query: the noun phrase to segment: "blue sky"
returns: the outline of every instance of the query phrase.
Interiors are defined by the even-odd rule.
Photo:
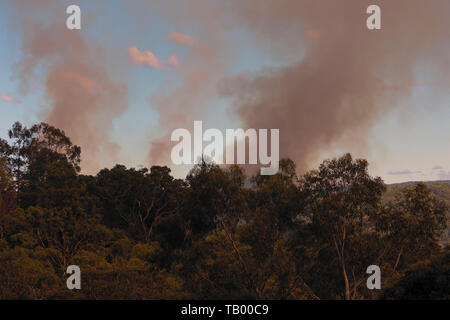
[[[153,102],[156,94],[170,96],[173,90],[183,85],[183,65],[194,69],[196,64],[189,65],[189,61],[196,59],[192,46],[182,45],[168,39],[168,35],[174,30],[201,42],[205,32],[195,23],[174,23],[174,19],[169,19],[157,9],[140,13],[145,19],[136,16],[136,12],[127,1],[110,0],[106,6],[104,1],[69,1],[82,7],[82,34],[85,39],[100,46],[105,53],[104,68],[111,79],[125,85],[127,89],[125,109],[113,119],[107,130],[111,140],[119,145],[120,149],[117,161],[129,166],[151,165],[148,156],[152,141],[165,136],[172,129],[159,126],[160,112]],[[388,183],[412,180],[427,180],[450,179],[450,132],[448,128],[450,96],[440,88],[432,87],[434,74],[425,68],[416,72],[415,78],[424,84],[411,86],[409,94],[399,101],[400,108],[409,112],[388,111],[370,128],[365,148],[342,146],[338,142],[320,151],[320,157],[310,163],[312,168],[325,158],[349,151],[370,161],[372,174],[379,175]],[[8,130],[14,121],[20,121],[29,125],[46,119],[46,110],[52,109],[52,102],[46,94],[46,80],[52,61],[43,59],[30,76],[31,87],[26,93],[20,90],[20,80],[17,76],[17,65],[26,53],[22,48],[24,33],[15,22],[20,14],[5,0],[0,0],[0,93],[13,100],[0,99],[0,136],[5,138]],[[245,28],[233,26],[221,33],[227,44],[236,43],[237,48],[232,48],[232,58],[228,59],[227,53],[217,56],[217,65],[223,64],[227,76],[257,73],[267,67],[285,66],[292,62],[291,58],[278,59],[268,50],[262,50]],[[242,122],[232,110],[232,101],[218,94],[205,100],[205,106],[200,109],[202,118],[208,126],[223,129],[241,126]],[[141,54],[150,51],[164,64],[170,56],[176,56],[180,62],[180,67],[159,69],[150,67],[146,62],[140,64],[130,58],[127,48],[136,46]],[[295,59],[301,61],[305,48],[300,46],[292,49],[296,52]],[[62,12],[58,20],[65,21],[66,14]],[[107,161],[101,164],[107,166],[113,164]],[[70,2],[64,1],[63,7]],[[42,14],[42,19],[49,19]]]

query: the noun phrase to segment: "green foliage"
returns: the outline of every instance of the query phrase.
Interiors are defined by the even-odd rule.
[[[389,300],[420,300],[435,299],[450,300],[450,251],[447,247],[447,253],[436,256],[430,260],[422,261],[410,267],[402,278],[393,285],[385,290],[381,298]]]
[[[445,197],[444,185],[430,186],[418,184],[392,194],[393,187],[383,196],[386,187],[380,178],[369,176],[367,160],[352,158],[349,154],[323,162],[318,169],[297,177],[294,161],[281,159],[279,172],[275,175],[246,177],[243,169],[238,166],[222,167],[205,161],[195,166],[184,180],[173,179],[167,167],[154,166],[149,169],[133,169],[120,165],[100,171],[96,176],[79,175],[81,150],[60,130],[43,123],[27,128],[17,122],[9,132],[10,142],[0,139],[0,299],[369,299],[379,297],[365,288],[366,267],[374,263],[381,267],[385,298],[413,298],[448,299],[448,258],[439,239],[447,223],[448,205],[434,196]],[[81,266],[82,290],[67,290],[65,269],[72,264]]]
[[[349,153],[340,158],[324,161],[319,168],[308,173],[301,180],[300,188],[303,199],[305,216],[310,222],[311,235],[317,238],[323,252],[329,259],[320,258],[319,265],[324,261],[337,266],[333,268],[335,279],[342,279],[344,292],[338,295],[347,299],[355,298],[358,294],[358,288],[362,281],[365,269],[370,262],[376,260],[378,252],[376,247],[378,234],[372,227],[372,220],[380,210],[379,203],[385,187],[380,178],[372,178],[368,173],[368,165],[367,161],[360,159],[353,160]],[[367,251],[373,255],[366,257]],[[323,266],[327,271],[330,267]]]
[[[426,185],[429,190],[430,190],[431,194],[435,195],[437,199],[444,201],[447,207],[450,208],[450,181],[439,181],[435,182],[427,182]],[[414,183],[405,183],[399,184],[391,185],[387,187],[387,192],[383,196],[383,202],[387,204],[388,203],[393,201],[405,188],[409,188]],[[447,228],[446,232],[443,232],[441,236],[441,242],[444,246],[450,244],[450,223],[448,223],[450,220],[450,209],[447,212]]]
[[[15,203],[15,197],[13,176],[8,165],[8,159],[4,157],[0,157],[0,216],[14,209]]]

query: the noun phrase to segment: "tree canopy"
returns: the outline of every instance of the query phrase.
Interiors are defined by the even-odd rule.
[[[222,167],[204,160],[194,167],[185,179],[175,179],[167,167],[158,166],[138,169],[117,165],[92,176],[80,174],[81,150],[60,130],[42,122],[29,128],[16,122],[9,132],[9,139],[0,141],[0,299],[279,299],[332,299],[419,298],[448,299],[449,250],[439,241],[447,226],[447,204],[436,197],[425,184],[414,184],[384,201],[386,187],[381,178],[370,176],[368,161],[346,154],[339,158],[326,160],[316,169],[298,176],[293,160],[281,159],[279,172],[271,176],[246,176],[245,170],[238,166]],[[82,272],[82,290],[68,290],[65,284],[67,265],[78,265]],[[380,265],[383,289],[379,291],[366,288],[367,266]],[[435,280],[428,286],[423,283],[430,276]]]

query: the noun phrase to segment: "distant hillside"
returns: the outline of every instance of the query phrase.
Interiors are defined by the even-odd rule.
[[[450,207],[450,180],[444,180],[440,181],[425,181],[421,183],[426,184],[433,194],[435,194],[439,199],[444,200]],[[384,197],[385,202],[392,201],[397,194],[404,188],[406,187],[421,182],[419,181],[411,181],[413,182],[408,182],[393,184],[388,185],[386,195],[385,193]]]
[[[441,181],[425,181],[421,183],[426,184],[433,194],[438,198],[446,202],[450,209],[450,180],[443,180]],[[387,185],[387,190],[382,200],[386,203],[394,200],[395,196],[401,192],[401,190],[407,187],[420,182],[420,181],[407,182]],[[443,244],[449,244],[450,234],[450,223],[448,224],[447,234],[443,236]],[[449,222],[450,220],[450,210],[447,216]]]

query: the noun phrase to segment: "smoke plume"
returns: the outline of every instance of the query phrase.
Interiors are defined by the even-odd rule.
[[[371,129],[383,116],[399,106],[399,101],[408,101],[413,87],[424,84],[420,71],[426,69],[435,81],[427,80],[426,85],[437,89],[448,89],[448,80],[450,25],[448,0],[377,0],[320,0],[246,0],[215,1],[205,0],[151,2],[137,0],[130,3],[130,9],[141,23],[147,23],[146,11],[158,12],[173,28],[167,31],[166,39],[186,48],[187,56],[180,62],[174,58],[170,59],[173,66],[178,65],[174,73],[180,85],[168,92],[160,92],[150,97],[151,104],[159,113],[158,138],[153,139],[149,156],[150,164],[170,164],[170,132],[177,127],[191,128],[193,120],[200,120],[218,98],[229,97],[233,103],[233,111],[242,122],[244,128],[267,129],[280,128],[280,154],[295,161],[302,172],[324,151],[337,145],[344,150],[349,147],[364,150]],[[101,158],[114,158],[119,147],[108,139],[113,119],[125,111],[126,87],[112,81],[103,62],[104,53],[100,46],[80,33],[61,28],[64,20],[47,24],[34,20],[33,13],[43,3],[49,15],[60,16],[64,10],[58,1],[40,0],[36,1],[10,1],[18,9],[24,41],[23,50],[24,55],[19,64],[19,76],[25,88],[30,74],[39,66],[47,67],[46,93],[50,103],[46,118],[50,123],[63,129],[84,149],[84,167],[97,168]],[[248,45],[269,55],[276,66],[239,74],[231,69],[239,54]],[[381,7],[381,30],[368,30],[366,26],[367,7],[374,3]]]
[[[400,98],[408,97],[411,92],[410,88],[424,81],[417,79],[417,69],[424,65],[436,76],[436,83],[430,85],[448,87],[448,41],[450,34],[449,3],[444,0],[425,2],[419,0],[375,1],[348,0],[342,1],[327,0],[235,1],[213,6],[210,2],[206,10],[204,0],[191,2],[184,18],[177,17],[216,34],[213,44],[204,43],[218,58],[230,61],[234,53],[242,48],[239,44],[226,42],[220,34],[232,26],[248,34],[255,45],[260,49],[271,53],[283,66],[263,69],[253,74],[227,75],[221,81],[221,94],[233,98],[234,109],[247,128],[280,128],[280,154],[294,159],[299,169],[303,170],[324,150],[338,142],[343,149],[347,146],[364,150],[370,130],[383,115],[393,110]],[[382,12],[382,30],[370,30],[366,27],[367,7],[372,4],[379,4]],[[175,109],[182,112],[189,108],[189,98],[198,91],[188,89],[193,83],[188,77],[182,90],[188,95],[182,98],[188,103]],[[215,77],[216,69],[208,68],[208,77]],[[234,48],[227,52],[228,57],[221,51],[223,47]],[[174,114],[173,109],[160,110]]]
[[[61,2],[49,0],[18,1],[14,0],[10,2],[17,10],[20,24],[19,28],[23,35],[22,57],[18,64],[18,76],[23,91],[27,90],[29,80],[37,68],[42,67],[45,71],[45,93],[49,105],[43,115],[44,121],[64,130],[74,143],[82,147],[83,172],[94,173],[103,166],[112,165],[116,159],[120,147],[109,138],[109,133],[112,127],[113,119],[124,112],[126,108],[126,87],[110,79],[105,62],[105,52],[98,43],[85,37],[82,30],[68,30],[65,26],[65,8]],[[50,23],[42,20],[44,16],[48,16]]]

